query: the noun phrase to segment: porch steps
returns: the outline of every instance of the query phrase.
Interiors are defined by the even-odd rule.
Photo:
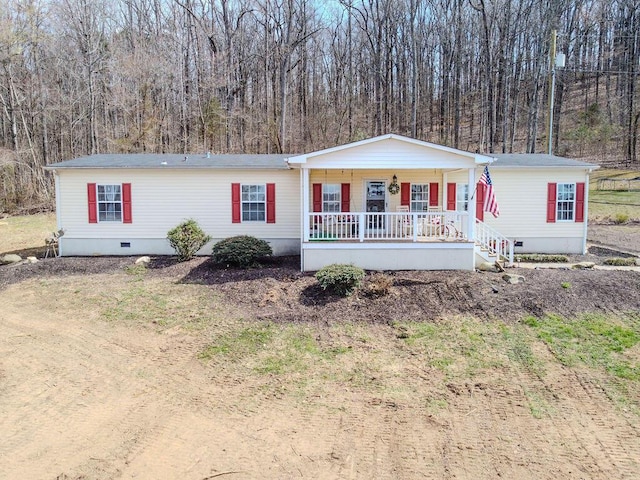
[[[513,264],[513,242],[496,230],[479,220],[476,220],[476,227],[475,250],[477,256],[483,261],[499,263],[503,262],[505,266]]]

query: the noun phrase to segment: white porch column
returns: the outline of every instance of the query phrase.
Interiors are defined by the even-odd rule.
[[[448,190],[447,186],[448,182],[448,175],[446,171],[444,171],[442,176],[443,180],[443,201],[442,210],[443,212],[447,210],[448,200],[449,202],[448,195]]]
[[[309,215],[310,210],[309,193],[309,169],[305,167],[301,167],[301,178],[302,186],[301,190],[302,194],[302,219],[301,223],[303,231],[301,237],[305,243],[309,241],[310,224]]]
[[[468,190],[469,194],[468,205],[468,236],[469,240],[475,240],[475,233],[476,211],[476,199],[475,195],[477,195],[476,186],[475,171],[475,167],[468,170]]]

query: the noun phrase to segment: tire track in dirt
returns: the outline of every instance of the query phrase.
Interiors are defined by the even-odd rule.
[[[96,479],[95,462],[112,465],[108,470],[102,469],[102,478],[112,478],[120,470],[113,465],[124,465],[130,446],[137,445],[161,424],[157,419],[165,416],[164,394],[154,392],[156,384],[170,386],[165,391],[180,391],[186,382],[184,365],[194,358],[193,345],[181,342],[166,359],[159,352],[157,339],[128,349],[123,339],[110,339],[114,332],[109,326],[95,322],[88,331],[61,319],[42,321],[33,317],[25,318],[20,309],[8,307],[3,309],[2,334],[12,352],[12,363],[2,362],[8,372],[20,372],[22,378],[52,378],[51,384],[44,388],[30,380],[12,385],[9,378],[8,386],[14,388],[2,397],[3,413],[1,427],[7,438],[0,450],[0,455],[12,456],[12,464],[2,478],[44,478],[59,473],[63,468],[90,473]],[[145,379],[145,371],[157,370],[162,378]],[[102,451],[92,452],[91,444],[101,445]],[[174,370],[168,375],[163,374],[168,366]],[[79,455],[87,459],[84,464],[77,459]],[[104,445],[112,446],[110,451],[104,451]],[[99,351],[91,350],[97,343]],[[158,335],[150,332],[150,339]],[[25,298],[17,303],[24,305]]]
[[[390,399],[385,399],[361,392],[352,394],[350,402],[342,405],[342,412],[334,418],[335,429],[333,435],[325,439],[330,458],[338,463],[337,478],[379,478],[384,479],[441,478],[442,470],[437,461],[439,446],[442,439],[442,426],[430,418],[424,409],[414,408]],[[425,403],[416,398],[417,403]]]
[[[510,478],[526,479],[559,478],[575,479],[590,478],[613,478],[600,469],[598,461],[586,453],[577,451],[570,445],[580,445],[579,438],[569,438],[565,432],[569,419],[535,418],[528,409],[528,400],[525,390],[520,386],[541,383],[536,376],[518,375],[517,385],[484,384],[480,383],[454,386],[456,396],[452,402],[451,415],[450,446],[443,449],[444,460],[448,466],[448,478],[475,479]]]
[[[612,414],[616,407],[601,386],[585,373],[572,372],[562,368],[557,378],[552,378],[554,389],[560,392],[563,401],[559,410],[563,421],[571,435],[567,440],[579,445],[585,456],[603,478],[637,478],[640,471],[640,429],[622,416]]]

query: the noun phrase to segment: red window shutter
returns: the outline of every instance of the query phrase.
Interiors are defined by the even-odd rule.
[[[266,183],[266,223],[275,223],[275,216],[276,212],[275,205],[275,183]]]
[[[96,183],[87,183],[88,205],[88,217],[89,223],[97,223],[97,202]]]
[[[241,202],[240,183],[232,183],[231,187],[232,207],[232,223],[241,223]]]
[[[585,195],[585,182],[580,182],[576,184],[576,201],[575,222],[584,222],[584,213],[585,201],[584,203]]]
[[[341,186],[341,211],[344,212],[349,212],[350,210],[350,184],[348,183],[342,183]]]
[[[556,207],[557,187],[557,183],[548,183],[547,202],[547,220],[546,218],[547,223],[554,223],[556,220]]]
[[[476,219],[483,221],[484,219],[484,202],[485,190],[486,186],[482,183],[478,183],[476,190]]]
[[[439,184],[437,183],[430,183],[429,186],[429,206],[438,206],[439,204]]]
[[[312,196],[313,196],[312,200],[313,212],[322,212],[322,184],[318,183],[314,183],[312,186]]]
[[[410,206],[411,200],[411,184],[409,183],[401,183],[401,205],[404,206]]]
[[[122,196],[123,218],[123,223],[132,223],[132,211],[131,188],[131,183],[122,183]]]
[[[456,193],[457,195],[456,183],[447,183],[447,210],[456,210]]]

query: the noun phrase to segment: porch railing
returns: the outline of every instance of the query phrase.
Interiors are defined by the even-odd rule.
[[[348,240],[361,242],[368,241],[451,241],[468,240],[467,212],[384,212],[380,213],[368,212],[329,213],[317,212],[308,214],[309,218],[309,226],[308,237],[304,240],[315,241]]]
[[[476,220],[475,236],[477,244],[491,256],[495,256],[497,260],[506,259],[510,265],[512,265],[514,261],[514,242],[504,236],[499,232],[480,220]]]

